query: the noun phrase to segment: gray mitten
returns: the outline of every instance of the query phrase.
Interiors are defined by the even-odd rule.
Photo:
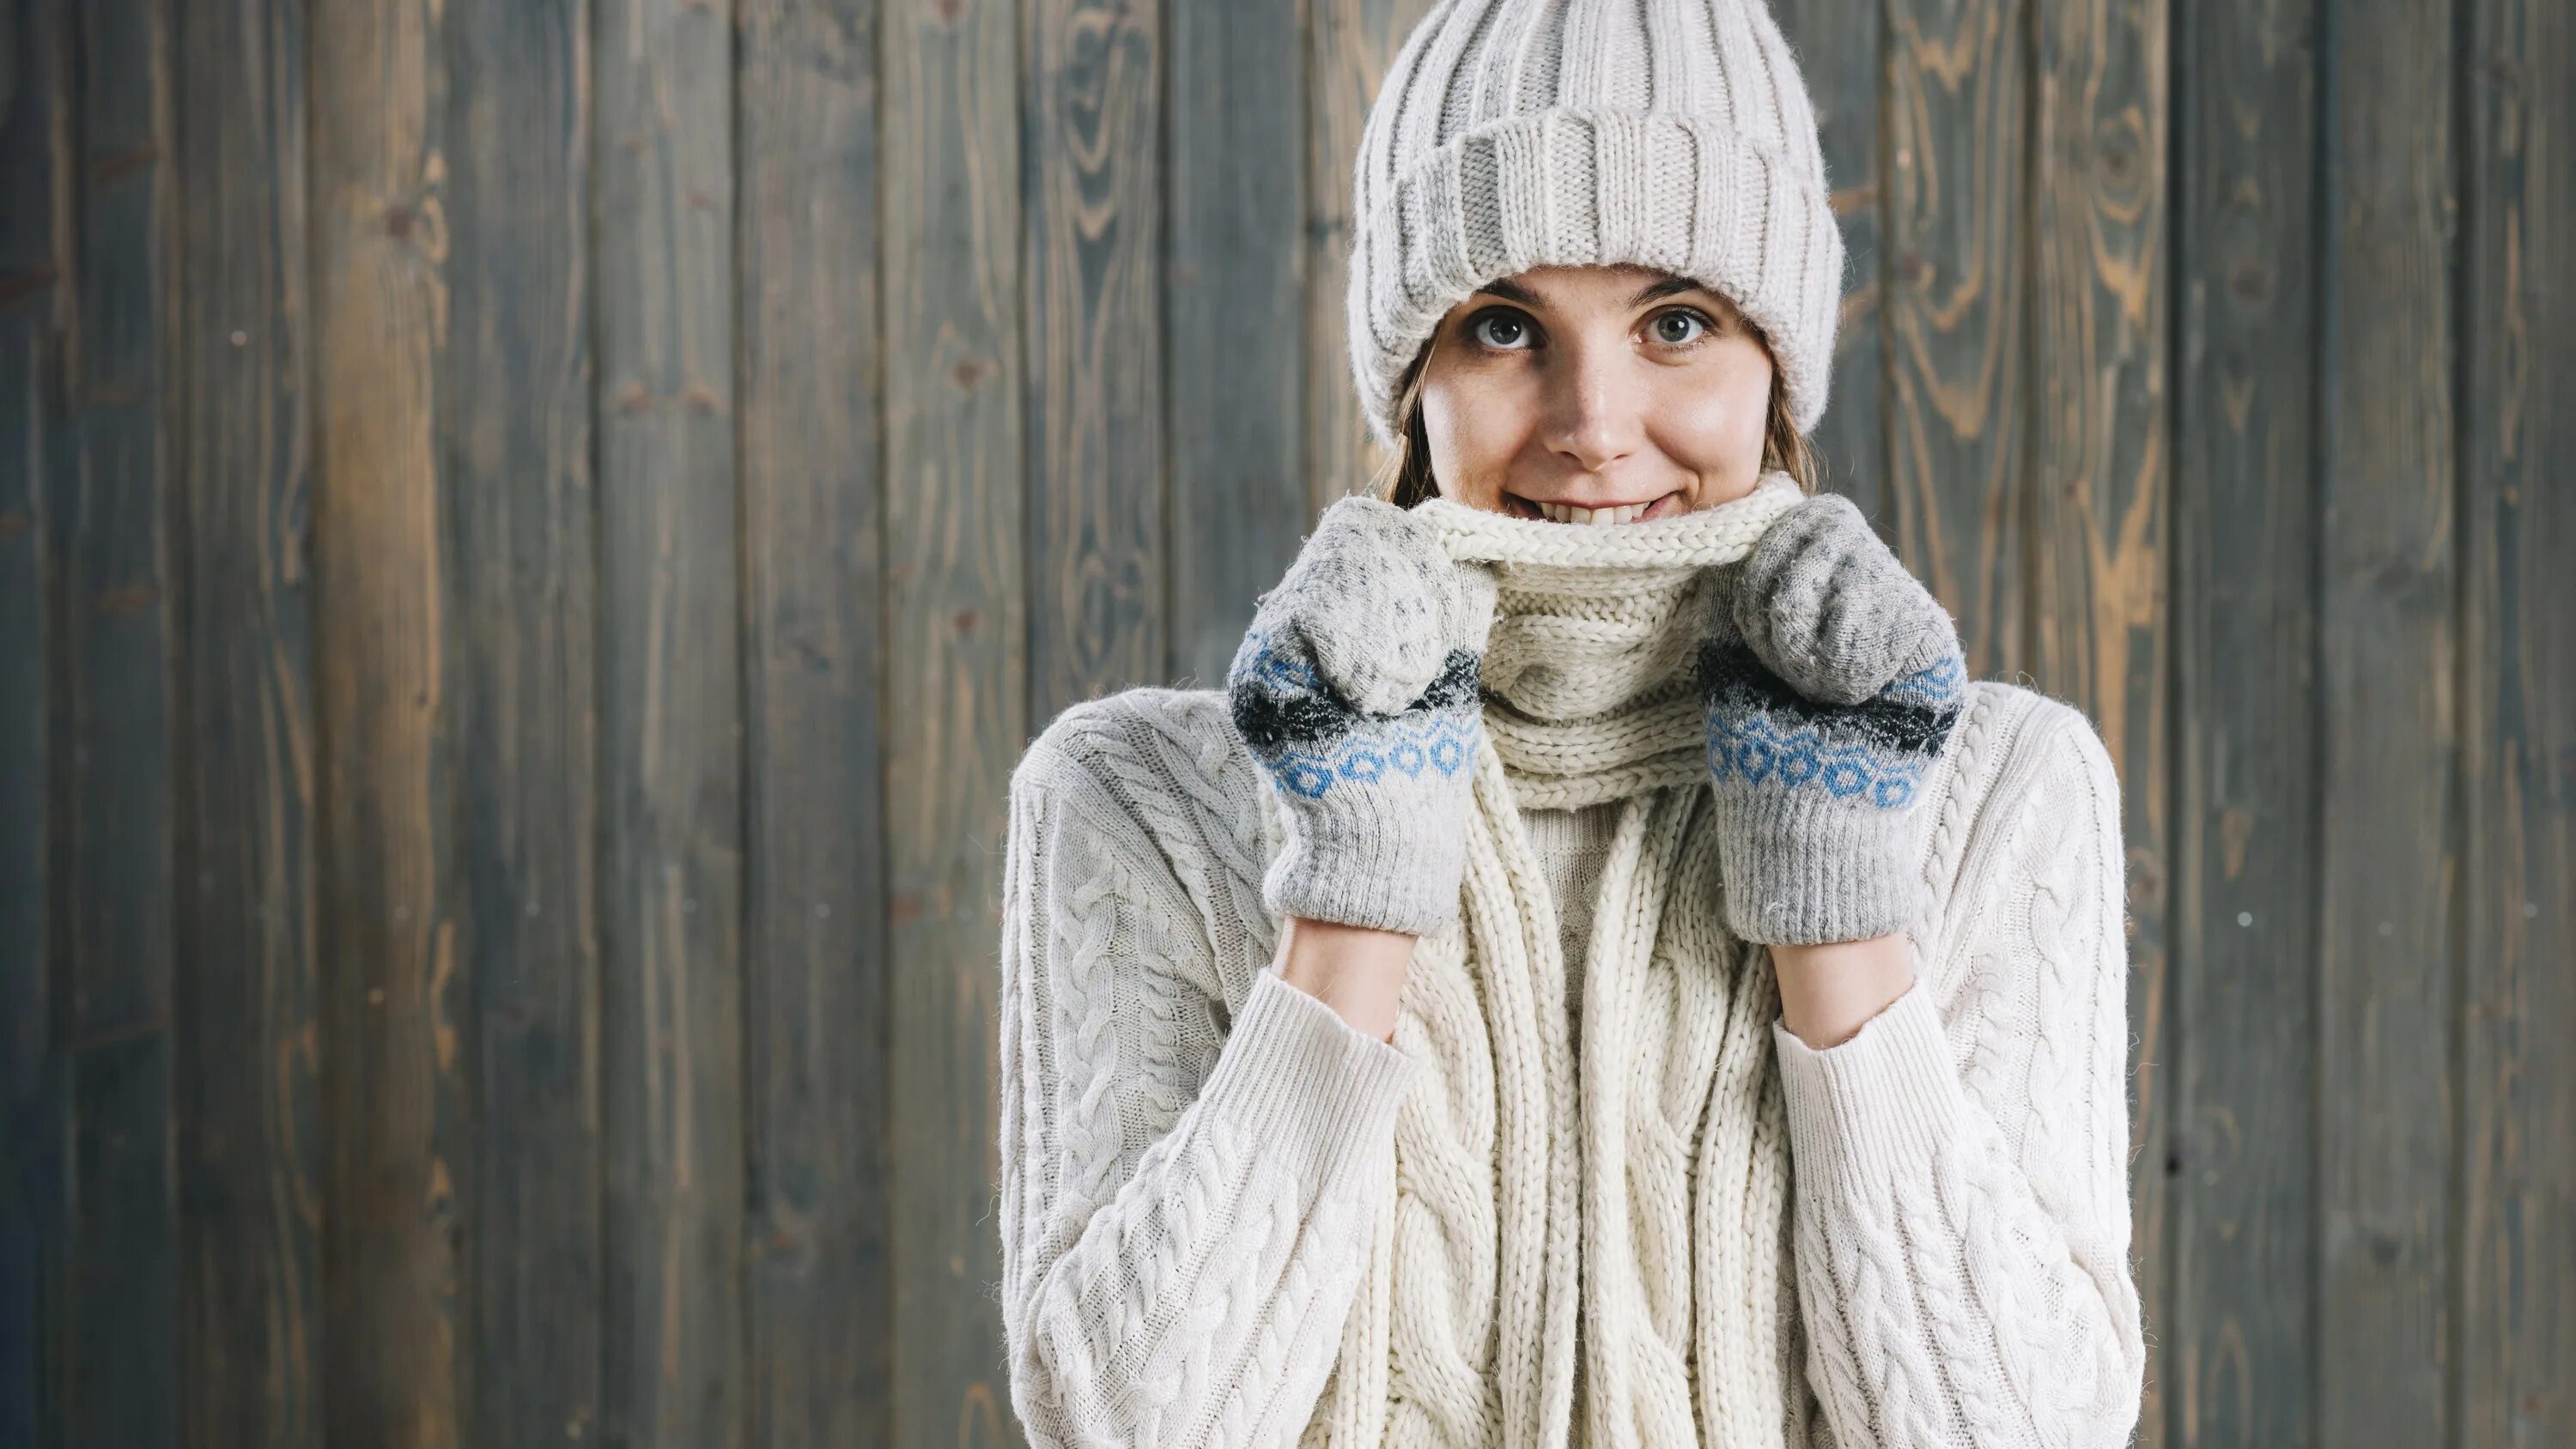
[[[1743,560],[1712,571],[1695,670],[1705,719],[1729,927],[1742,939],[1774,945],[1858,940],[1893,933],[1919,921],[1927,893],[1904,826],[1927,772],[1957,721],[1966,682],[1965,664],[1951,616],[1881,541],[1850,499],[1819,494],[1780,516]]]
[[[1451,562],[1428,524],[1405,510],[1373,498],[1347,497],[1333,503],[1279,585],[1265,595],[1229,670],[1230,707],[1236,730],[1265,768],[1283,808],[1285,846],[1264,877],[1265,903],[1276,913],[1421,935],[1436,932],[1457,918],[1475,754],[1481,731],[1479,668],[1496,596],[1488,569]]]

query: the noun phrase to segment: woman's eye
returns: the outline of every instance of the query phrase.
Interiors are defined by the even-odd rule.
[[[1480,345],[1497,350],[1517,350],[1528,346],[1531,329],[1526,319],[1508,312],[1490,312],[1479,317],[1471,325],[1472,336]]]
[[[1694,312],[1676,310],[1660,314],[1650,321],[1651,333],[1656,341],[1668,345],[1686,345],[1700,340],[1710,330],[1707,321]]]

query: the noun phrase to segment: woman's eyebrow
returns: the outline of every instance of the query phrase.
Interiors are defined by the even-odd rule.
[[[1497,279],[1480,286],[1478,290],[1524,307],[1535,309],[1542,305],[1539,299],[1526,288],[1508,279]]]
[[[1688,278],[1668,275],[1646,285],[1633,297],[1628,305],[1632,308],[1640,307],[1657,300],[1682,293],[1701,289],[1700,284]]]

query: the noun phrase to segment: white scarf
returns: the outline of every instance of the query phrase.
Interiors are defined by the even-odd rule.
[[[1308,1445],[1776,1447],[1805,1439],[1794,1284],[1785,1272],[1789,1226],[1787,1127],[1768,1030],[1778,1001],[1767,954],[1725,930],[1713,834],[1696,826],[1706,810],[1703,734],[1689,667],[1698,570],[1737,559],[1802,492],[1775,472],[1742,499],[1670,520],[1600,529],[1514,519],[1436,499],[1422,505],[1452,557],[1497,565],[1498,612],[1483,664],[1486,701],[1459,926],[1421,941],[1407,979],[1394,1041],[1425,1066],[1397,1117],[1395,1192],[1380,1205],[1366,1274]],[[1579,1044],[1572,1040],[1557,912],[1519,811],[1622,801],[1586,948]]]

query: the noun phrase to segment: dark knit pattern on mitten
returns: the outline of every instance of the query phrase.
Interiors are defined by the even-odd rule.
[[[1903,930],[1922,914],[1924,887],[1911,859],[1905,819],[1958,719],[1968,675],[1951,618],[1883,543],[1848,499],[1821,494],[1779,518],[1741,563],[1718,572],[1695,662],[1731,929],[1750,942],[1807,944],[1866,939]]]

